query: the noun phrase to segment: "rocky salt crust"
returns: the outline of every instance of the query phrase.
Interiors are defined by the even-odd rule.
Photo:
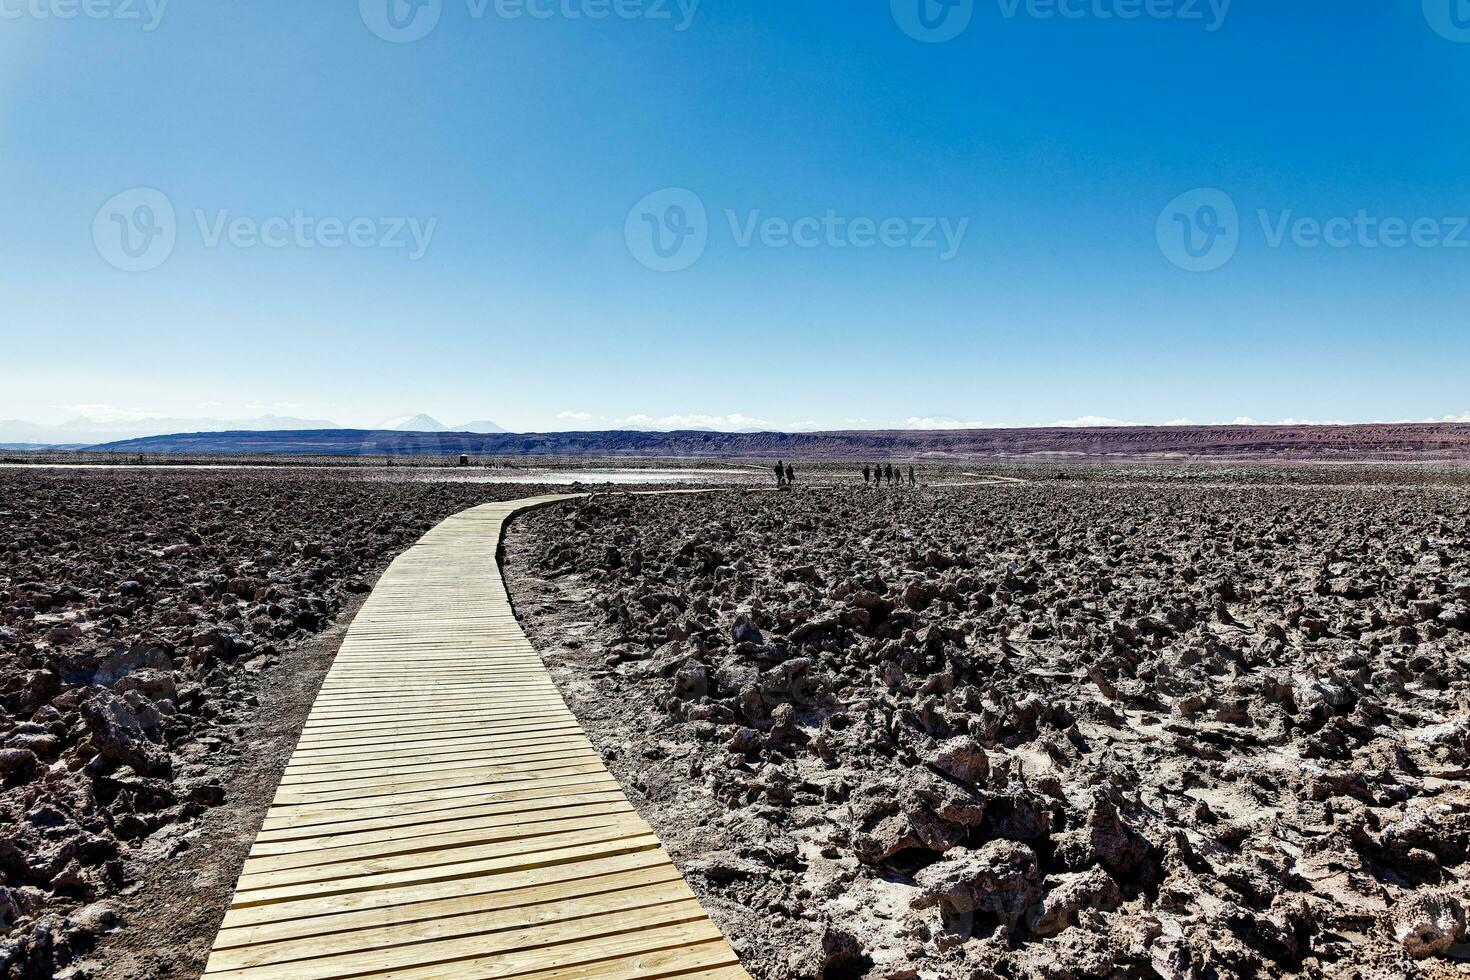
[[[0,909],[0,976],[9,980],[81,974],[75,959],[100,933],[117,924],[120,891],[150,886],[148,865],[177,858],[219,807],[252,737],[273,721],[257,717],[257,705],[278,695],[261,687],[287,655],[333,623],[341,610],[367,591],[388,562],[440,519],[477,503],[538,493],[536,488],[371,480],[350,473],[107,471],[15,471],[0,472]],[[137,898],[161,933],[194,895],[178,892]],[[227,872],[214,895],[219,907],[190,917],[204,951],[228,899]],[[203,965],[154,961],[160,975],[197,975]],[[210,867],[243,861],[243,852],[204,862]],[[274,779],[260,779],[262,813]],[[299,695],[309,705],[314,685]]]
[[[518,612],[595,743],[756,977],[1133,978],[1462,976],[1465,970],[1470,799],[1470,491],[1425,473],[1375,486],[1376,473],[1347,470],[1188,485],[1144,482],[1136,468],[1117,485],[1100,478],[974,489],[753,491],[661,498],[609,495],[522,516],[512,527],[506,554]]]

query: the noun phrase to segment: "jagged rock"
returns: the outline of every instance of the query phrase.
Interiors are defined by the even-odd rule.
[[[124,694],[130,691],[136,691],[153,700],[165,700],[172,701],[177,698],[177,689],[172,672],[150,668],[139,668],[131,671],[116,681],[113,687],[114,691]]]
[[[151,741],[145,733],[138,711],[124,698],[100,688],[82,706],[82,715],[86,722],[92,742],[103,757],[146,775],[171,776],[172,766],[168,752],[161,746]]]
[[[1392,929],[1394,938],[1411,957],[1423,958],[1444,952],[1465,934],[1465,911],[1458,898],[1443,892],[1414,894],[1398,901],[1391,910]]]
[[[1437,617],[1438,621],[1448,627],[1459,630],[1470,630],[1470,608],[1460,604],[1456,604],[1441,611]]]
[[[115,685],[135,671],[148,670],[159,672],[172,672],[174,665],[172,659],[163,647],[153,643],[142,642],[133,644],[125,650],[114,651],[98,662],[90,679],[91,683],[107,686]]]
[[[857,830],[854,836],[854,849],[859,860],[869,864],[879,864],[911,849],[942,853],[958,845],[972,829],[984,823],[986,799],[978,794],[933,778],[927,779],[910,776],[892,796],[881,787],[854,808],[857,818]]]
[[[946,927],[962,926],[968,921],[972,927],[977,913],[990,913],[1009,928],[1015,928],[1032,910],[1040,897],[1041,878],[1034,852],[1025,845],[1009,841],[992,841],[978,851],[961,850],[920,871],[915,880],[921,891],[911,904],[918,910],[939,906]]]
[[[990,772],[989,757],[977,740],[969,736],[958,736],[939,745],[929,761],[937,769],[965,783],[984,784]]]
[[[181,840],[221,797],[224,781],[239,763],[238,743],[254,734],[252,713],[279,653],[323,627],[410,542],[439,519],[486,500],[520,496],[530,488],[345,480],[321,470],[39,471],[0,471],[0,761],[4,810],[13,818],[0,843],[0,975],[23,978],[82,975],[74,961],[77,944],[106,925],[102,906],[88,910],[84,902],[114,894],[124,884],[117,840],[141,841],[157,830]],[[146,861],[156,849],[145,845],[132,858]]]
[[[704,664],[692,660],[687,662],[678,670],[673,679],[673,690],[676,697],[691,700],[705,696],[709,689],[709,680],[708,671]]]
[[[857,972],[862,969],[867,958],[862,941],[851,932],[828,923],[823,926],[818,934],[809,941],[805,948],[793,954],[790,961],[790,969],[792,977],[816,980],[841,975],[845,971]]]
[[[1030,923],[1031,933],[1040,936],[1054,935],[1076,924],[1078,912],[1084,909],[1110,911],[1119,907],[1124,901],[1117,884],[1107,872],[1097,867],[1088,871],[1046,878],[1046,894]]]
[[[511,535],[535,584],[547,567],[578,574],[563,587],[534,584],[529,619],[557,650],[566,624],[586,622],[586,593],[601,612],[587,653],[558,656],[567,676],[615,668],[569,688],[582,711],[617,730],[619,778],[671,804],[653,814],[663,839],[691,854],[737,852],[771,837],[800,844],[789,865],[754,861],[743,872],[692,876],[703,899],[732,913],[730,934],[753,976],[803,976],[823,922],[859,938],[866,959],[838,975],[1046,980],[1288,976],[1324,970],[1371,972],[1404,957],[1383,925],[1376,945],[1361,941],[1375,915],[1418,892],[1457,885],[1470,843],[1470,804],[1460,792],[1470,740],[1464,709],[1470,658],[1453,609],[1470,605],[1470,539],[1448,483],[1433,493],[1387,491],[1441,480],[1348,466],[1340,470],[1098,469],[1085,479],[903,494],[819,486],[839,469],[825,469],[797,492],[644,499],[612,494],[576,508],[540,511]],[[923,893],[913,882],[990,848],[1029,848],[1036,877],[998,872],[997,910],[891,913],[891,902]],[[707,667],[707,690],[697,700],[670,697],[677,672],[692,659]],[[641,570],[597,568],[609,543],[631,555],[635,538]]]
[[[1149,854],[1152,848],[1148,840],[1124,823],[1112,801],[1102,792],[1095,792],[1084,829],[1059,835],[1057,858],[1066,868],[1083,869],[1098,864],[1112,872],[1125,876],[1134,871]]]
[[[15,775],[25,775],[33,773],[39,768],[39,760],[34,752],[26,748],[7,748],[0,751],[0,777],[9,777]]]

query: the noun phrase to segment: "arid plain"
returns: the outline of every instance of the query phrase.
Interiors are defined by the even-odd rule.
[[[540,483],[468,479],[454,468],[0,469],[0,653],[4,657],[0,899],[5,976],[198,976],[250,843],[341,633],[387,563],[442,518],[479,503],[575,489],[597,495],[518,516],[505,541],[503,567],[518,616],[594,745],[754,977],[972,977],[1451,976],[1464,969],[1470,805],[1470,471],[1453,465],[919,466],[917,487],[865,487],[858,463],[799,465],[796,488],[777,492],[765,470],[740,463],[648,482],[710,492],[638,497],[617,486],[569,485],[587,470],[536,472]]]

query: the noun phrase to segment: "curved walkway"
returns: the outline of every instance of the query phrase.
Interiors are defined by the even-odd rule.
[[[206,980],[337,980],[350,977],[443,978],[748,980],[733,952],[596,754],[513,616],[496,560],[503,522],[517,510],[571,498],[560,495],[483,505],[446,519],[391,564],[354,620],[318,696],[240,878],[205,972]]]

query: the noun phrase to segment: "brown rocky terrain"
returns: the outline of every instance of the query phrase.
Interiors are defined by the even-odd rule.
[[[900,489],[822,488],[655,498],[612,494],[519,517],[507,540],[508,578],[519,614],[611,769],[660,835],[757,980],[823,977],[1063,978],[1390,977],[1464,975],[1470,806],[1470,495],[1458,477],[1347,468],[1150,481],[1141,472],[1005,486]]]
[[[281,471],[0,470],[0,937],[0,975],[10,979],[85,975],[77,956],[122,916],[137,915],[117,935],[133,941],[128,965],[100,968],[103,976],[198,976],[245,853],[334,648],[316,645],[368,590],[387,563],[440,519],[478,503],[539,492],[536,487],[423,482]],[[175,872],[180,868],[209,880],[198,893]]]
[[[1026,484],[855,489],[851,464],[799,465],[799,489],[650,498],[612,494],[527,515],[513,523],[506,556],[519,611],[597,745],[757,977],[1022,977],[1449,976],[1466,965],[1464,858],[1470,845],[1469,485],[1461,467],[920,467],[924,482],[954,484],[1010,475]],[[483,501],[545,492],[546,487],[445,482],[425,473],[343,470],[0,470],[0,927],[0,977],[196,977],[249,843],[346,620],[386,563],[442,517]]]

